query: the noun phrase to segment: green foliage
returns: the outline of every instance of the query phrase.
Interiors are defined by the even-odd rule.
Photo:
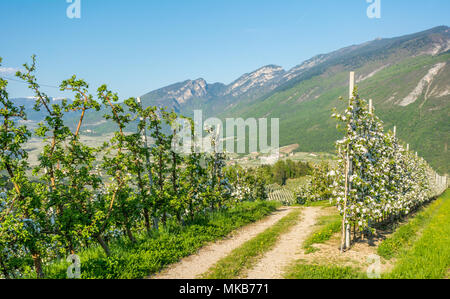
[[[335,178],[333,195],[336,199],[339,209],[343,215],[347,224],[358,226],[361,231],[373,229],[373,223],[389,218],[393,219],[397,217],[407,215],[413,210],[429,201],[435,191],[431,187],[432,177],[434,172],[424,160],[408,151],[400,144],[395,134],[391,132],[385,134],[382,123],[370,108],[366,101],[359,97],[356,88],[347,108],[342,114],[334,112],[333,116],[340,122],[345,133],[345,137],[341,140],[337,141],[336,146],[340,156],[339,164]]]
[[[305,204],[313,202],[329,200],[332,198],[332,186],[335,172],[331,170],[329,163],[323,162],[321,164],[312,166],[311,176],[309,178],[309,183],[299,186],[296,192],[297,202],[300,204]]]
[[[0,276],[7,278],[29,276],[34,269],[37,278],[45,277],[43,266],[55,259],[79,252],[98,243],[108,258],[101,260],[87,260],[89,273],[96,273],[101,266],[110,271],[102,274],[102,278],[115,277],[121,273],[116,271],[124,263],[135,269],[134,262],[149,267],[146,272],[160,266],[141,262],[142,255],[127,257],[114,255],[111,244],[124,242],[124,235],[132,246],[140,246],[136,235],[152,235],[162,223],[164,231],[178,227],[214,211],[224,211],[245,200],[257,201],[266,199],[263,185],[255,175],[245,175],[246,184],[260,184],[258,188],[236,200],[231,197],[235,192],[224,169],[226,156],[216,150],[217,138],[211,137],[212,153],[200,154],[193,145],[189,154],[176,152],[178,121],[185,118],[156,107],[143,108],[138,100],[133,97],[121,103],[118,95],[103,85],[97,89],[97,100],[89,92],[89,85],[75,76],[61,83],[60,90],[74,93],[74,101],[55,102],[40,90],[35,77],[36,59],[33,55],[31,65],[24,64],[25,72],[18,72],[17,76],[28,83],[36,98],[34,109],[46,117],[34,132],[45,142],[39,158],[39,165],[33,170],[34,180],[29,179],[26,174],[29,169],[27,152],[22,149],[32,133],[24,126],[17,126],[18,121],[26,120],[24,107],[17,108],[8,98],[6,80],[0,80],[0,114],[2,123],[0,129],[0,170],[7,174],[0,182],[1,199],[0,204]],[[100,111],[101,103],[106,113],[104,117],[116,126],[116,132],[101,148],[93,148],[83,143],[80,138],[81,129],[87,117]],[[205,224],[200,230],[207,228],[212,231],[204,232],[205,240],[219,236],[218,231],[229,231],[229,224],[217,230]],[[65,113],[76,112],[79,118],[75,129],[65,125]],[[157,243],[150,246],[149,260],[158,261]],[[124,130],[137,121],[137,133],[129,133]],[[147,145],[148,134],[154,141],[152,148]],[[216,136],[214,130],[210,128],[210,136]],[[174,236],[167,234],[168,242]],[[237,225],[241,219],[234,219]]]
[[[6,171],[9,180],[13,187],[7,190],[7,182],[2,181],[0,187],[0,269],[3,276],[7,278],[20,277],[25,272],[29,272],[33,264],[38,277],[43,277],[42,260],[45,255],[46,245],[51,239],[42,232],[50,228],[48,218],[43,189],[41,184],[32,183],[26,176],[26,171],[28,166],[27,159],[28,155],[22,148],[32,133],[24,126],[17,126],[18,120],[27,120],[23,107],[18,108],[10,101],[6,89],[8,82],[0,78],[0,115],[2,119],[0,130],[0,171]]]
[[[311,245],[317,244],[321,244],[331,239],[332,236],[340,231],[342,226],[342,218],[338,215],[333,215],[329,216],[324,216],[320,218],[317,224],[320,227],[317,229],[304,241],[303,246],[307,254],[317,250]]]
[[[136,236],[137,242],[132,244],[129,240],[121,238],[111,243],[111,256],[107,257],[99,248],[94,246],[80,252],[82,279],[119,279],[142,278],[155,274],[168,265],[177,262],[182,258],[194,253],[201,247],[207,243],[225,237],[233,230],[249,223],[256,221],[276,210],[276,204],[268,202],[260,202],[241,203],[230,209],[203,215],[198,215],[184,227],[173,221],[168,222],[166,228],[153,231],[150,235],[146,234],[140,234]],[[46,269],[49,278],[62,279],[66,278],[68,264],[64,260],[50,263]]]
[[[435,201],[423,210],[416,215],[406,224],[401,226],[388,238],[383,241],[378,247],[377,251],[380,256],[386,259],[390,259],[399,255],[403,251],[411,246],[416,240],[421,231],[426,227],[439,210],[442,205],[442,201]]]
[[[288,179],[300,178],[305,176],[311,174],[313,167],[309,163],[301,162],[296,162],[288,159],[287,161],[280,160],[272,166],[268,165],[260,166],[257,171],[265,179],[268,184],[277,184],[281,186],[286,185]]]
[[[448,191],[438,200],[439,204],[429,209],[434,211],[433,216],[428,225],[423,230],[419,238],[410,249],[400,255],[398,262],[392,272],[387,274],[385,278],[398,279],[442,279],[447,277],[450,263],[450,228],[450,192]]]
[[[241,201],[248,200],[252,201],[259,200],[267,200],[267,182],[265,179],[257,169],[246,169],[239,166],[234,166],[232,167],[228,167],[224,169],[228,182],[231,184],[233,190],[232,197],[234,200]]]
[[[357,270],[350,267],[325,266],[319,265],[309,265],[299,262],[294,266],[292,266],[290,270],[285,274],[285,279],[363,279],[366,277],[362,273]]]

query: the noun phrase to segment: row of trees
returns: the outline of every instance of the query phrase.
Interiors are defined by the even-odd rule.
[[[339,163],[333,185],[333,194],[337,201],[338,207],[344,217],[344,239],[348,247],[351,240],[349,231],[351,226],[360,231],[373,230],[374,224],[380,221],[389,220],[406,215],[431,198],[430,178],[433,172],[430,166],[421,158],[404,148],[396,137],[395,132],[384,133],[383,123],[374,113],[372,105],[359,97],[356,89],[345,112],[341,114],[336,112],[332,115],[341,123],[346,136],[335,144],[340,155]]]
[[[112,254],[107,241],[116,236],[126,236],[130,242],[136,242],[136,232],[158,229],[160,225],[166,225],[169,220],[183,224],[197,215],[213,210],[229,207],[239,200],[264,198],[264,183],[250,190],[245,187],[259,185],[254,175],[243,170],[225,169],[225,155],[214,151],[208,154],[199,153],[193,144],[190,153],[181,155],[174,150],[178,127],[176,114],[154,107],[143,108],[137,99],[131,98],[121,104],[117,95],[104,86],[99,87],[95,96],[89,93],[88,83],[73,77],[62,82],[59,89],[72,92],[74,101],[57,104],[41,91],[35,77],[36,65],[34,56],[31,65],[23,65],[26,71],[17,73],[18,77],[27,82],[36,97],[35,110],[45,112],[46,116],[34,133],[46,143],[39,157],[39,165],[32,169],[33,179],[29,174],[28,154],[23,148],[33,133],[23,124],[27,117],[23,107],[16,107],[8,97],[6,80],[0,79],[0,114],[2,122],[0,129],[0,171],[8,178],[0,183],[0,271],[6,279],[34,272],[37,277],[45,277],[44,265],[47,261],[73,253],[81,248],[96,243],[102,247],[106,255]],[[100,148],[94,148],[80,141],[80,133],[86,114],[103,109],[106,113],[105,118],[115,123],[117,128],[112,138]],[[71,129],[63,120],[65,114],[75,112],[79,117],[75,129]],[[133,123],[138,123],[137,133],[127,133],[126,129]],[[152,147],[147,146],[147,135],[151,136],[153,143]],[[214,149],[217,141],[213,136],[210,143]]]
[[[332,199],[332,190],[331,186],[335,177],[335,172],[332,166],[329,162],[323,162],[311,166],[311,173],[306,183],[298,187],[296,191],[296,197],[298,203],[303,204],[309,202],[314,202]]]
[[[263,177],[268,183],[273,184],[277,184],[281,186],[285,185],[288,179],[291,179],[303,177],[309,175],[313,172],[314,166],[310,163],[298,161],[293,161],[289,159],[287,160],[281,160],[277,161],[274,165],[264,165],[259,167],[257,171],[258,171],[259,175]]]

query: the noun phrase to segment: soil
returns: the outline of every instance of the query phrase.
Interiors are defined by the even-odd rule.
[[[179,262],[170,266],[157,275],[148,278],[159,279],[194,279],[208,270],[208,269],[241,245],[255,237],[260,233],[272,226],[292,211],[293,207],[283,207],[264,219],[239,229],[231,234],[225,239],[208,245],[202,248],[195,254],[185,258]]]
[[[321,209],[320,207],[307,207],[302,210],[301,219],[290,231],[282,235],[281,236],[276,246],[270,251],[265,254],[259,261],[254,268],[247,272],[244,278],[253,279],[279,279],[283,278],[284,271],[286,267],[301,256],[303,251],[302,246],[303,242],[311,233]]]

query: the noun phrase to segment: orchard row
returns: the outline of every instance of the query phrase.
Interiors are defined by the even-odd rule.
[[[136,233],[155,230],[171,221],[176,221],[182,225],[197,215],[228,208],[240,201],[266,199],[264,183],[250,171],[237,168],[225,168],[225,154],[213,152],[208,154],[198,153],[194,147],[189,154],[181,155],[171,149],[178,129],[174,124],[178,116],[174,113],[153,107],[143,108],[137,99],[131,98],[121,103],[117,95],[103,86],[98,88],[96,96],[90,94],[88,84],[74,76],[60,85],[61,91],[73,92],[74,101],[57,104],[41,91],[35,76],[35,57],[30,65],[24,65],[26,72],[16,75],[27,83],[36,96],[35,110],[45,112],[46,116],[34,133],[46,144],[39,156],[39,165],[32,170],[33,178],[29,174],[28,154],[23,148],[33,133],[25,126],[26,114],[23,107],[17,107],[8,98],[7,81],[0,79],[0,171],[7,176],[0,181],[0,268],[3,278],[18,277],[34,270],[36,277],[46,277],[42,266],[49,261],[75,253],[84,247],[97,244],[102,247],[106,255],[111,255],[109,240],[123,236],[136,243]],[[100,148],[95,148],[80,141],[80,132],[87,114],[104,108],[106,120],[114,122],[117,129],[112,138]],[[66,114],[72,112],[79,116],[76,127],[72,129],[64,122]],[[136,124],[138,128],[135,133],[128,133],[129,124]],[[147,135],[153,140],[152,146],[147,146]],[[212,136],[211,141],[212,149],[217,141]]]
[[[345,134],[344,138],[335,144],[339,153],[339,163],[331,188],[339,209],[344,216],[347,229],[350,225],[358,227],[360,231],[372,230],[375,223],[384,220],[391,220],[408,214],[428,201],[435,195],[436,186],[435,173],[425,160],[402,145],[397,138],[395,131],[385,133],[382,121],[375,115],[373,105],[360,98],[356,89],[347,108],[342,114],[336,112],[332,115],[339,121]]]

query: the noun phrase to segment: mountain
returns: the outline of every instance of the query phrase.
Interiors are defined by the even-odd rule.
[[[373,100],[377,114],[385,123],[385,129],[391,129],[396,124],[399,138],[424,157],[441,173],[448,173],[450,169],[448,156],[450,97],[450,27],[440,26],[426,31],[394,38],[378,38],[362,44],[349,46],[330,53],[317,55],[287,71],[277,65],[268,65],[244,75],[227,85],[222,83],[208,83],[205,79],[187,80],[145,94],[141,98],[145,106],[165,106],[187,116],[192,116],[195,109],[200,109],[208,117],[215,116],[223,119],[228,117],[255,118],[280,118],[280,145],[300,144],[297,151],[310,152],[334,152],[334,141],[341,137],[336,128],[336,122],[330,118],[333,108],[344,109],[346,101],[338,101],[339,96],[348,97],[348,73],[355,70],[359,94],[364,98]],[[99,135],[111,132],[116,127],[102,118],[103,112],[86,115],[84,130],[89,130]]]
[[[450,168],[448,155],[450,96],[450,29],[444,26],[411,35],[395,38],[374,40],[365,44],[348,47],[329,54],[317,56],[306,63],[294,69],[300,71],[288,80],[267,94],[249,104],[239,104],[219,115],[221,118],[239,116],[243,118],[256,117],[265,117],[280,118],[280,145],[299,144],[299,151],[313,152],[334,150],[334,143],[340,136],[336,128],[336,122],[330,118],[333,107],[343,110],[345,103],[337,100],[339,96],[348,97],[348,71],[355,71],[360,95],[367,99],[372,98],[378,114],[385,123],[386,129],[391,129],[395,124],[398,128],[398,136],[432,164],[439,172],[448,173]]]
[[[141,98],[144,105],[163,106],[188,116],[192,115],[194,109],[202,109],[206,115],[215,115],[223,110],[230,109],[235,104],[239,102],[247,102],[260,97],[278,87],[283,78],[285,72],[281,67],[273,65],[267,65],[255,71],[244,75],[228,85],[221,83],[217,83],[209,84],[202,78],[195,80],[189,80],[171,85],[151,92],[142,96]]]
[[[24,107],[27,115],[28,122],[31,123],[36,123],[36,124],[44,120],[47,115],[47,114],[42,107],[41,111],[35,111],[34,108],[36,100],[37,99],[33,97],[30,97],[26,98],[17,98],[11,99],[15,106],[19,107],[22,106]],[[57,104],[61,104],[62,100],[63,99],[55,98],[50,98],[51,102]],[[69,102],[70,104],[70,100],[66,100]]]
[[[360,95],[367,99],[372,98],[378,114],[385,123],[386,130],[397,125],[400,139],[411,144],[411,148],[431,162],[434,167],[442,172],[448,172],[450,168],[448,156],[450,85],[450,29],[446,26],[440,26],[426,31],[394,38],[380,38],[358,45],[354,45],[326,54],[320,54],[287,71],[278,66],[270,65],[245,75],[228,85],[217,83],[211,85],[202,79],[180,83],[148,93],[142,97],[145,104],[173,107],[180,113],[191,116],[194,109],[202,109],[208,116],[227,117],[258,118],[263,117],[280,118],[280,145],[299,144],[299,151],[313,152],[334,150],[334,141],[339,138],[335,122],[330,117],[333,108],[343,109],[345,103],[337,100],[340,96],[348,96],[348,71],[355,71]]]

